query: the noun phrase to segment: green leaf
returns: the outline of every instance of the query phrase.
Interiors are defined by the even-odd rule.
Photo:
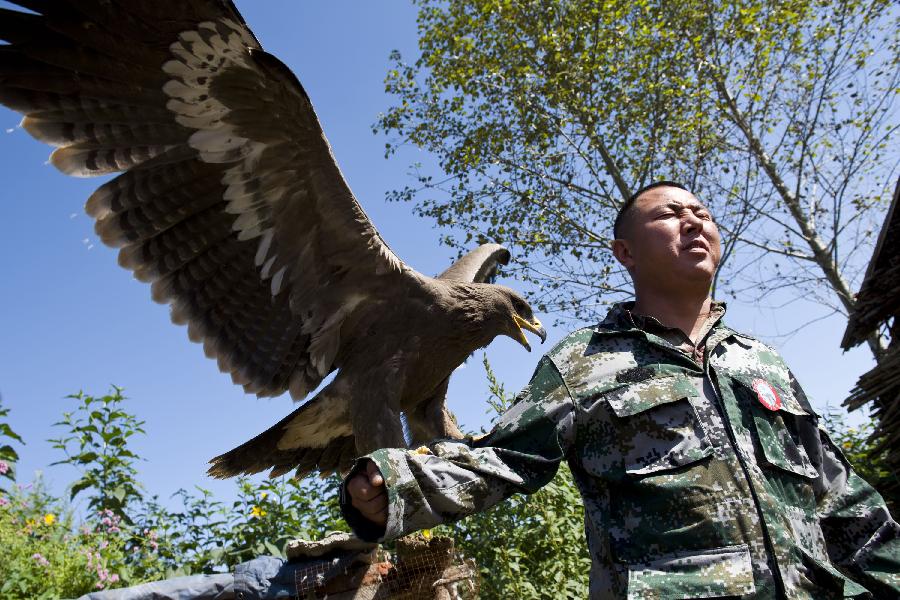
[[[18,453],[9,445],[4,446],[0,447],[0,458],[9,461],[18,461],[19,457]]]
[[[266,539],[264,542],[265,547],[271,555],[275,557],[279,557],[283,558],[284,556],[282,550]]]
[[[21,437],[15,432],[12,429],[8,424],[4,423],[0,423],[0,434],[10,438],[23,444],[25,443]]]
[[[70,499],[74,499],[75,496],[80,492],[90,487],[92,483],[91,481],[85,479],[81,479],[73,484],[70,491]]]

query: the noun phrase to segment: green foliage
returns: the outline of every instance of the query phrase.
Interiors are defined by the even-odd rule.
[[[584,536],[584,515],[582,499],[569,469],[564,464],[552,482],[530,496],[516,495],[488,511],[473,515],[455,524],[439,527],[435,532],[452,536],[463,554],[475,560],[481,572],[480,598],[491,599],[585,598],[588,594],[588,577],[590,561]],[[483,363],[487,373],[492,410],[498,415],[505,411],[512,399],[508,396],[484,356]]]
[[[0,545],[4,550],[4,561],[0,561],[0,597],[15,600],[21,599],[75,597],[94,591],[136,584],[165,577],[167,573],[157,559],[153,536],[141,536],[138,529],[129,525],[109,508],[91,514],[88,520],[78,524],[67,499],[56,498],[47,493],[39,477],[33,484],[19,487],[7,496],[0,497]]]
[[[53,464],[71,464],[82,472],[66,499],[54,498],[45,491],[40,481],[0,494],[0,547],[4,548],[4,560],[0,562],[0,597],[11,599],[76,597],[88,592],[195,573],[216,573],[264,553],[283,557],[285,543],[293,538],[318,539],[331,530],[347,530],[337,504],[338,479],[296,481],[285,477],[255,482],[245,478],[237,479],[237,499],[229,505],[215,499],[210,492],[199,487],[193,492],[179,490],[180,509],[165,508],[157,496],[145,498],[134,466],[138,458],[128,446],[134,434],[144,434],[143,423],[125,409],[122,389],[114,387],[110,394],[101,397],[80,393],[69,397],[79,403],[56,424],[66,431],[51,443],[67,457]],[[68,503],[80,493],[87,495],[87,515],[78,524]],[[21,441],[6,424],[0,423],[0,434]],[[5,417],[8,411],[0,409],[0,417]]]
[[[200,573],[209,573],[233,566],[263,554],[283,557],[286,543],[293,539],[319,539],[327,531],[348,530],[340,513],[337,497],[339,482],[336,478],[299,481],[293,478],[283,477],[255,483],[245,477],[237,479],[238,497],[230,506],[214,499],[210,491],[197,487],[194,494],[180,489],[175,495],[181,499],[182,509],[177,511],[165,510],[155,497],[142,507],[142,513],[136,520],[142,535],[152,540],[152,552],[158,568],[164,570],[166,577]]]
[[[113,553],[122,554],[121,546],[110,545],[107,537],[86,529],[75,532],[74,519],[65,502],[47,494],[39,478],[34,484],[15,489],[11,494],[0,498],[0,546],[3,550],[4,559],[0,563],[0,597],[12,599],[45,599],[77,596],[119,581],[120,575],[108,569],[108,558],[99,559],[101,545],[106,545],[103,551],[107,558]]]
[[[19,458],[18,454],[12,445],[12,442],[24,443],[22,439],[11,427],[5,420],[9,413],[9,409],[2,406],[2,399],[0,399],[0,433],[0,491],[5,490],[4,481],[15,482],[15,464]]]
[[[54,424],[67,429],[67,434],[62,437],[50,440],[55,448],[63,452],[67,457],[55,463],[72,465],[82,471],[82,477],[71,486],[71,499],[83,491],[90,491],[88,506],[94,511],[110,510],[121,518],[128,520],[128,506],[142,497],[142,490],[136,479],[137,472],[134,466],[137,457],[128,447],[128,439],[138,433],[144,433],[143,422],[121,408],[125,399],[120,388],[114,387],[112,393],[99,397],[79,393],[68,397],[80,402],[75,412],[64,412],[63,420]]]
[[[665,178],[684,181],[711,207],[727,237],[724,258],[735,262],[723,275],[725,288],[747,299],[783,288],[834,305],[853,301],[845,280],[862,274],[878,218],[871,209],[883,209],[894,180],[898,154],[890,139],[900,124],[895,106],[900,42],[897,4],[882,0],[783,0],[636,0],[418,0],[419,56],[409,63],[397,52],[384,84],[396,100],[374,126],[388,135],[387,153],[410,143],[435,155],[441,173],[421,172],[416,186],[394,192],[392,199],[416,201],[416,211],[447,230],[444,242],[461,249],[486,240],[506,243],[522,261],[512,270],[536,289],[539,310],[594,319],[599,311],[598,292],[628,293],[625,277],[607,250],[613,217],[624,198],[648,181]]]
[[[134,508],[134,524],[132,536],[139,560],[152,563],[161,574],[159,578],[169,578],[200,573],[211,573],[221,568],[225,554],[225,540],[222,536],[227,532],[227,517],[222,503],[214,500],[208,490],[197,487],[195,495],[182,489],[172,495],[181,501],[181,510],[171,510],[164,507],[156,495]]]
[[[228,556],[227,564],[236,564],[250,559],[261,554],[284,556],[284,547],[291,539],[318,539],[327,531],[349,531],[340,511],[338,500],[340,481],[336,476],[323,480],[307,480],[301,481],[291,478],[268,480],[255,484],[246,479],[239,479],[238,484],[240,492],[231,509],[232,514],[250,515],[232,524],[229,539],[231,546]]]
[[[476,514],[454,524],[437,528],[436,533],[452,536],[461,552],[476,561],[481,573],[480,597],[486,599],[587,598],[590,561],[584,536],[583,503],[568,467],[564,464],[553,481],[531,496],[516,495],[488,511]]]

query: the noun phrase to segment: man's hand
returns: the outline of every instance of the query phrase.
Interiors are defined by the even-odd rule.
[[[360,470],[347,484],[347,491],[351,498],[351,504],[367,519],[383,527],[386,525],[388,513],[388,500],[383,477],[374,461],[369,460],[365,468]]]

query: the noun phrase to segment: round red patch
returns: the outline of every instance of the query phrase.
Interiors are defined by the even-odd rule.
[[[763,406],[772,411],[778,411],[782,406],[782,400],[773,386],[765,380],[759,379],[755,379],[752,383],[752,387],[756,391],[759,401]]]

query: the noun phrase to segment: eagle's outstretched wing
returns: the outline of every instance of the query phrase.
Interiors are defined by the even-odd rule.
[[[96,230],[105,243],[121,247],[119,261],[140,279],[152,283],[153,298],[171,304],[173,321],[187,324],[191,339],[202,342],[206,352],[248,392],[275,396],[289,389],[293,398],[302,398],[330,372],[341,349],[340,324],[355,308],[402,284],[416,285],[418,277],[391,252],[354,198],[338,168],[310,101],[294,75],[277,59],[263,51],[231,2],[224,0],[12,0],[34,14],[0,9],[0,71],[0,102],[26,115],[22,126],[33,136],[57,147],[50,159],[59,170],[81,177],[125,171],[101,187],[87,201],[87,211],[97,219]]]

